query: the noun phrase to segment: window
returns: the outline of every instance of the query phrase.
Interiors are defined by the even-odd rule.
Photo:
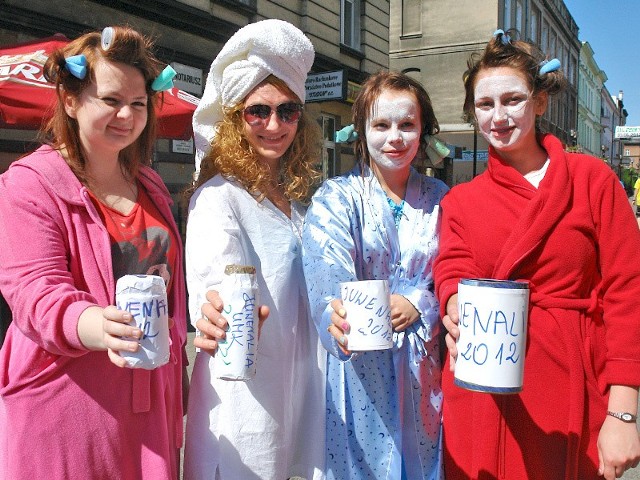
[[[540,43],[540,47],[543,52],[546,52],[548,47],[548,43],[549,29],[547,22],[543,20],[542,25]]]
[[[333,116],[325,114],[321,114],[317,119],[322,131],[323,142],[322,151],[322,165],[315,165],[321,171],[323,180],[336,175],[336,146],[335,142],[336,122],[336,118]]]
[[[402,35],[405,36],[421,34],[422,28],[421,29],[422,9],[422,0],[402,0]]]
[[[572,55],[569,60],[568,81],[569,81],[571,85],[575,86],[576,82],[576,66],[577,62],[575,56]]]
[[[341,43],[344,45],[356,50],[360,50],[360,0],[341,0]]]
[[[539,21],[540,15],[538,9],[533,6],[531,12],[530,23],[529,38],[533,43],[538,44],[539,38],[538,39],[539,29]]]
[[[624,156],[631,156],[631,152],[630,149],[626,149],[625,147],[624,152]]]
[[[545,53],[551,58],[553,58],[556,54],[556,33],[553,31],[551,31],[549,37],[549,43],[547,51]]]
[[[512,25],[512,1],[514,0],[505,0],[504,5],[504,15],[503,22],[504,30],[508,30]]]
[[[515,27],[519,34],[524,36],[523,25],[523,9],[522,0],[516,0],[515,23]]]

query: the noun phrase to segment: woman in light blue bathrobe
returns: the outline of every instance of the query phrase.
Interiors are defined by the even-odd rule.
[[[327,353],[327,403],[326,442],[327,478],[343,480],[370,479],[442,479],[441,427],[440,350],[438,303],[433,291],[432,265],[438,250],[439,204],[448,187],[440,181],[420,174],[410,165],[418,153],[427,151],[427,145],[438,128],[428,95],[419,84],[405,75],[385,72],[374,75],[366,82],[354,105],[354,121],[357,134],[356,151],[362,160],[349,174],[326,181],[316,193],[306,215],[303,231],[303,264],[313,319]],[[394,331],[392,350],[349,352],[344,335],[349,326],[340,299],[340,281],[389,280]]]

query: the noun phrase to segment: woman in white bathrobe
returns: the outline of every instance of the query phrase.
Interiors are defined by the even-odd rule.
[[[297,475],[310,480],[323,478],[324,401],[322,364],[318,360],[318,338],[310,320],[301,260],[301,232],[304,210],[301,202],[307,199],[312,183],[317,176],[313,168],[320,154],[318,124],[303,112],[304,81],[314,59],[312,43],[295,27],[279,20],[267,20],[246,26],[233,36],[213,62],[203,99],[193,119],[201,161],[195,193],[191,196],[186,245],[186,267],[191,320],[201,334],[195,345],[204,349],[197,354],[192,376],[186,429],[185,479],[258,480],[283,480]],[[247,381],[233,381],[216,378],[214,354],[227,323],[220,316],[221,305],[217,298],[205,309],[207,291],[219,288],[227,264],[255,266],[260,299],[271,310],[259,337],[255,377]]]

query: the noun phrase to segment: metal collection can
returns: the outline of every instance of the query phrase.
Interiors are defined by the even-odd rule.
[[[465,389],[487,393],[508,394],[517,393],[522,390],[524,369],[529,298],[528,282],[487,279],[462,279],[458,286],[459,337],[457,343],[458,354],[454,374],[454,383]]]
[[[130,325],[135,326],[144,332],[140,340],[129,338],[124,339],[139,341],[140,346],[137,352],[127,352],[121,351],[120,354],[132,368],[154,369],[167,363],[170,355],[170,348],[168,320],[168,304],[165,283],[161,277],[153,275],[125,275],[117,280],[116,287],[116,305],[118,309],[128,311],[133,317]]]

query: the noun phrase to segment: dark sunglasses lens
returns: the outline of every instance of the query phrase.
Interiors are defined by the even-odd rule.
[[[261,105],[253,105],[244,109],[245,117],[247,117],[247,121],[255,120],[259,119],[263,120],[269,117],[271,113],[271,107],[267,105]]]
[[[302,105],[294,103],[286,103],[278,106],[277,109],[277,114],[281,120],[287,123],[293,123],[298,122],[302,114]]]
[[[280,120],[286,123],[297,123],[302,115],[303,105],[291,102],[282,104],[276,107],[276,114]],[[244,108],[244,114],[245,120],[251,125],[255,125],[269,118],[272,112],[272,108],[267,105],[257,104]]]

